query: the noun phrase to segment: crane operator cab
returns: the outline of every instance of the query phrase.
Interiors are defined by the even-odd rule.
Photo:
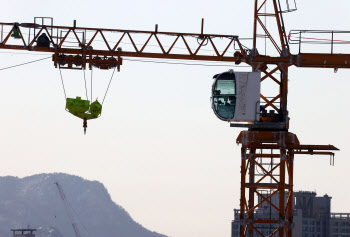
[[[214,82],[212,88],[212,108],[216,116],[223,121],[234,122],[255,122],[260,120],[260,88],[261,72],[235,72],[231,70],[214,76]]]
[[[97,100],[90,104],[90,100],[82,100],[81,97],[76,97],[75,99],[71,98],[67,98],[66,101],[66,111],[67,111],[75,116],[79,117],[79,118],[83,119],[84,134],[85,133],[86,133],[87,124],[87,120],[98,118],[101,114],[102,110],[102,106]]]

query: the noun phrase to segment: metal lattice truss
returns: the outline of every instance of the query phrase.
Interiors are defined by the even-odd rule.
[[[266,236],[260,231],[265,229],[269,230],[268,236],[291,236],[291,226],[293,222],[293,166],[295,154],[326,155],[334,156],[333,151],[339,149],[330,145],[301,145],[296,135],[285,131],[268,132],[256,131],[244,131],[237,137],[237,143],[242,143],[241,164],[241,190],[240,213],[241,224],[240,231],[240,236],[253,236],[254,231],[259,236]],[[271,210],[272,215],[260,215],[257,209],[265,204],[271,206]]]
[[[290,55],[288,45],[282,14],[279,3],[279,1],[273,0],[255,0],[254,23],[254,33],[252,55],[259,55],[257,47],[257,40],[261,38],[265,39],[265,54],[266,52],[266,43],[269,42],[281,57]],[[262,94],[261,97],[265,104],[265,110],[269,107],[280,116],[268,116],[277,120],[282,121],[287,128],[288,126],[286,119],[287,115],[287,91],[285,91],[283,87],[287,88],[288,76],[288,69],[289,63],[280,63],[282,62],[272,65],[272,69],[268,70],[267,64],[257,63],[253,64],[253,70],[261,70],[265,75],[261,78],[262,83],[266,78],[270,79],[278,85],[278,91],[275,96],[268,98]],[[270,22],[276,27],[268,27],[271,29],[277,29],[277,32],[272,32],[267,27],[267,23],[266,18],[269,18]]]
[[[234,56],[235,52],[243,58],[246,54],[246,50],[235,35],[200,34],[188,33],[164,32],[158,32],[157,26],[155,31],[141,31],[109,29],[74,27],[67,27],[47,25],[41,25],[30,23],[0,23],[1,29],[1,35],[0,48],[7,49],[13,49],[55,53],[53,59],[55,66],[63,64],[67,64],[69,68],[76,66],[85,68],[88,62],[90,69],[93,65],[103,69],[108,69],[114,66],[120,66],[121,62],[121,57],[140,57],[164,59],[198,60],[209,61],[237,62],[238,58]],[[44,33],[49,41],[50,45],[45,47],[40,42],[40,38]],[[13,39],[13,35],[18,31],[16,39]]]
[[[284,69],[279,65],[271,65],[274,67],[271,71],[266,68],[260,68],[260,69],[263,74],[262,79],[261,77],[261,82],[262,84],[265,80],[269,80],[276,84],[279,89],[281,86],[281,79],[279,73]],[[263,101],[264,107],[266,109],[271,108],[274,110],[278,113],[280,113],[280,109],[281,93],[279,90],[279,93],[275,96],[270,98],[266,97],[262,94],[260,96]]]
[[[257,39],[260,38],[267,39],[273,46],[280,56],[284,56],[288,55],[288,42],[286,34],[281,10],[278,1],[264,0],[256,0],[255,3],[254,28],[253,49],[257,49]],[[276,27],[270,27],[272,26],[267,27],[266,18],[270,18],[274,23]],[[268,29],[278,29],[278,32],[272,32]],[[279,40],[275,40],[276,37]],[[266,5],[270,4],[270,6]]]
[[[32,23],[0,23],[0,49],[10,49],[52,53],[56,55],[52,58],[56,65],[65,61],[69,67],[78,65],[84,67],[86,63],[93,64],[102,68],[109,68],[116,63],[103,60],[109,57],[119,58],[124,57],[138,57],[164,59],[197,60],[223,62],[230,62],[238,64],[242,62],[251,65],[257,70],[261,69],[258,65],[265,66],[269,64],[277,65],[283,63],[300,67],[350,68],[350,54],[337,55],[333,54],[325,54],[305,53],[297,55],[292,55],[288,52],[283,57],[279,56],[273,57],[258,54],[256,42],[258,38],[268,38],[276,48],[278,52],[282,52],[288,45],[286,40],[281,13],[267,15],[276,21],[281,33],[274,34],[266,27],[261,19],[266,14],[261,11],[267,2],[277,2],[273,0],[256,0],[256,16],[253,40],[253,45],[251,49],[244,46],[237,35],[207,34],[199,33],[159,32],[156,26],[154,31],[123,30],[113,29],[79,27],[57,26]],[[44,32],[50,42],[50,47],[41,47],[38,41]],[[59,60],[58,55],[65,55],[70,57]],[[264,34],[258,34],[258,29],[263,30]],[[277,43],[276,36],[283,43]],[[93,63],[93,56],[98,61]],[[118,61],[117,65],[122,64]]]

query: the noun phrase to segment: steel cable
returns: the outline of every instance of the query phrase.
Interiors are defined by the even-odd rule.
[[[102,101],[102,106],[103,104],[105,99],[110,86],[112,80],[116,69],[115,67],[114,69],[111,77],[106,91],[104,97]]]
[[[21,66],[32,63],[44,60],[51,58],[52,58],[51,55],[50,57],[46,57],[41,59],[36,60],[27,62],[25,63],[15,65],[3,68],[0,68],[0,70],[4,70],[9,69],[16,67]]]
[[[85,69],[83,69],[84,78],[85,86],[86,96],[87,100],[89,100],[88,95],[87,84],[86,80]]]
[[[67,99],[67,98],[64,84],[62,75],[60,66],[59,68],[61,79],[62,85],[65,97],[66,101]]]
[[[92,102],[92,99],[93,101],[92,94],[93,88],[92,90],[93,86],[92,88],[93,84],[92,85],[93,80],[93,68],[91,68],[91,97],[90,97]]]
[[[123,60],[127,61],[142,62],[153,63],[178,65],[195,66],[216,66],[233,67],[240,68],[247,67],[251,68],[251,66],[241,66],[231,65],[225,64],[227,65],[221,64],[209,64],[191,63],[187,63],[175,62],[163,61],[145,60],[131,59],[127,58],[123,58]]]

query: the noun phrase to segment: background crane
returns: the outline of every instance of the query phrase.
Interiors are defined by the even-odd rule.
[[[72,209],[67,200],[64,192],[61,185],[57,182],[55,182],[55,186],[56,185],[60,195],[62,202],[63,202],[68,215],[74,231],[76,237],[81,237],[80,233],[73,215],[73,211],[70,209]]]
[[[264,26],[262,26],[264,33],[259,36],[256,29],[255,31],[254,40],[261,36],[268,39],[276,48],[279,53],[280,57],[268,57],[260,54],[255,41],[251,50],[242,50],[240,42],[232,36],[193,34],[187,35],[196,37],[200,39],[200,44],[207,41],[215,47],[215,44],[211,42],[213,37],[226,37],[234,41],[240,47],[235,57],[231,57],[225,58],[225,54],[216,53],[216,56],[196,55],[197,50],[194,52],[188,50],[188,54],[180,54],[181,59],[204,60],[214,60],[221,61],[226,60],[238,63],[244,62],[250,64],[254,70],[260,70],[265,73],[262,80],[270,79],[280,86],[276,96],[270,99],[266,96],[262,95],[262,100],[266,102],[266,107],[271,107],[277,112],[268,115],[271,119],[275,119],[272,124],[267,122],[263,125],[259,124],[255,125],[249,125],[252,132],[239,137],[238,142],[242,142],[241,138],[244,136],[252,136],[258,130],[268,128],[274,132],[268,131],[258,132],[262,143],[265,141],[271,142],[274,138],[281,140],[281,137],[292,136],[291,140],[296,141],[294,135],[286,133],[280,137],[273,135],[277,131],[285,132],[288,128],[287,93],[288,73],[288,67],[292,65],[303,67],[318,67],[341,68],[347,68],[348,55],[336,55],[332,53],[326,54],[303,54],[291,55],[289,52],[288,44],[280,9],[278,10],[277,1],[266,1],[262,2],[256,1],[255,14],[255,28],[263,23],[259,18],[265,15],[258,13],[267,2],[271,2],[273,6],[272,11],[268,16],[275,19],[278,29],[277,40],[274,39]],[[62,48],[48,49],[42,49],[40,45],[33,48],[31,44],[32,40],[17,46],[7,44],[9,33],[2,41],[2,47],[5,48],[55,52],[53,59],[56,65],[62,64],[74,67],[73,64],[90,65],[96,64],[99,68],[108,68],[114,65],[117,67],[122,64],[121,56],[136,57],[175,58],[175,56],[164,50],[160,53],[151,53],[147,54],[142,51],[147,45],[142,46],[141,51],[134,45],[134,51],[117,50],[116,45],[111,48],[108,43],[107,38],[103,40],[108,50],[100,51],[94,48],[86,49],[91,51],[89,55],[86,52],[86,57],[72,59],[73,56],[61,55],[57,52],[72,54],[84,54],[84,48],[77,51]],[[331,146],[299,146],[299,144],[289,144],[288,148],[288,162],[283,161],[278,167],[287,166],[288,174],[292,177],[293,169],[290,162],[293,162],[293,155],[297,153],[319,154],[320,150],[331,150],[335,148]],[[257,190],[264,187],[245,184],[245,177],[242,177],[243,190],[248,189],[249,191],[248,205],[244,203],[245,197],[241,199],[242,203],[241,208],[247,209],[248,219],[243,214],[244,210],[242,212],[242,220],[250,220],[254,222],[254,201],[251,197]],[[247,174],[248,166],[253,167],[255,157],[257,157],[254,150],[260,147],[250,147],[247,143],[246,149],[250,150],[249,163],[242,165],[243,174]],[[284,212],[280,206],[279,208],[282,213],[280,217],[286,225],[275,231],[283,236],[283,228],[290,235],[291,214],[285,219]],[[290,206],[292,183],[286,188],[285,181],[279,181],[277,191],[281,196],[284,192],[284,188],[288,189],[289,195],[287,203]],[[158,34],[157,30],[150,32],[140,32],[120,31],[123,37],[127,36],[133,42],[131,34],[136,33],[148,34],[148,37],[154,37],[154,33]],[[254,231],[254,223],[243,222],[241,233],[250,233]],[[79,28],[80,30],[93,31],[91,39],[98,34],[104,35],[104,29],[93,29]],[[62,46],[68,35],[68,33],[62,37],[57,36],[60,42],[57,46]],[[65,31],[74,34],[76,27],[62,27]],[[91,55],[111,57],[116,57],[108,62],[106,58],[95,58]],[[175,34],[175,40],[186,38],[182,33]],[[266,146],[262,148],[269,149],[281,148],[281,144],[277,144],[272,147]],[[262,153],[261,156],[279,157],[284,157],[284,154],[276,154],[269,156]],[[273,76],[274,72],[280,72],[282,77]],[[9,27],[13,29],[13,24],[2,24]],[[266,66],[276,65],[268,71]],[[27,26],[32,29],[36,26],[28,24]],[[249,179],[255,179],[250,174]],[[90,47],[89,42],[84,46]],[[174,35],[170,31],[167,35]],[[232,126],[241,126],[234,123]],[[26,26],[24,25],[19,25],[19,28]],[[162,49],[161,42],[158,47]],[[283,200],[279,205],[284,205]],[[24,37],[20,36],[23,42]],[[327,151],[325,154],[332,154]],[[266,170],[266,173],[273,173]],[[51,26],[47,26],[50,28],[56,28]],[[290,211],[290,207],[285,209]]]

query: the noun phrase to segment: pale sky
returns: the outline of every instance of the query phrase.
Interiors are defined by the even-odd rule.
[[[240,130],[231,128],[228,124],[217,119],[211,109],[210,99],[212,76],[232,68],[157,64],[125,61],[120,73],[116,74],[103,108],[102,117],[88,123],[87,135],[83,136],[82,121],[65,111],[65,102],[58,70],[49,59],[14,69],[0,71],[0,104],[3,111],[0,119],[2,168],[0,176],[10,175],[22,177],[39,173],[64,172],[99,181],[105,185],[115,202],[124,207],[134,219],[150,230],[177,237],[194,237],[230,236],[230,223],[233,218],[233,209],[239,207],[240,180],[240,149],[234,142]],[[238,35],[243,38],[252,37],[253,21],[253,0],[232,0],[202,1],[198,0],[100,1],[46,1],[2,0],[1,22],[32,22],[35,16],[53,16],[55,25],[71,25],[76,18],[78,26],[142,30],[153,30],[156,23],[161,31],[199,32],[201,19],[205,17],[205,32],[210,33]],[[336,153],[335,167],[330,166],[328,157],[297,156],[295,160],[295,190],[316,191],[320,195],[332,195],[332,212],[350,212],[347,205],[350,192],[347,187],[350,148],[347,143],[349,127],[349,105],[350,71],[342,69],[335,74],[332,69],[306,69],[291,67],[289,92],[290,132],[296,133],[303,144],[333,144],[342,150]],[[297,1],[298,11],[285,15],[285,24],[288,32],[293,29],[319,29],[350,30],[350,2],[345,0],[321,1]],[[69,97],[84,96],[82,72],[64,70],[63,75]],[[46,55],[20,54],[25,52],[2,50],[0,54],[1,68],[41,58]],[[101,99],[112,71],[100,71],[94,70],[96,95]],[[233,68],[242,71],[246,71],[250,68]],[[251,42],[247,40],[246,45],[251,47]]]

